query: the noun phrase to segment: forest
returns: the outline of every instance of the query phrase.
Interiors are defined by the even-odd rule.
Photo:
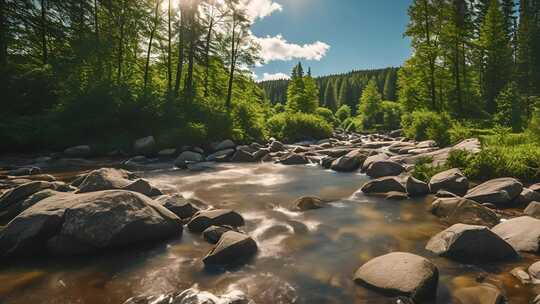
[[[201,0],[181,1],[177,7],[168,0],[113,1],[1,0],[0,60],[3,118],[0,122],[1,150],[6,151],[33,151],[43,149],[59,149],[78,144],[92,144],[100,151],[129,148],[135,138],[154,135],[161,147],[197,144],[228,138],[247,143],[273,137],[287,141],[324,138],[336,128],[359,132],[386,131],[402,128],[408,137],[418,140],[430,138],[444,146],[469,136],[502,134],[506,137],[527,136],[535,141],[540,127],[540,119],[537,108],[540,94],[540,3],[536,0],[414,0],[409,8],[409,21],[405,34],[411,41],[412,55],[400,68],[387,68],[316,77],[299,62],[291,73],[291,79],[255,83],[249,69],[259,62],[259,47],[250,32],[253,22],[239,4],[240,0],[215,1]]]

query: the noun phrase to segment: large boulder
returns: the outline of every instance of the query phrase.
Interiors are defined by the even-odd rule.
[[[35,193],[22,200],[20,200],[13,204],[8,205],[4,205],[0,204],[0,223],[7,223],[25,210],[42,200],[49,197],[62,194],[64,192],[59,192],[51,188],[49,189],[45,189]]]
[[[237,150],[234,154],[231,159],[232,162],[255,162],[256,160],[254,156],[250,153],[244,150]]]
[[[258,248],[256,243],[250,236],[234,231],[226,231],[221,237],[219,241],[216,245],[203,259],[204,266],[227,266],[247,263],[257,252]]]
[[[500,207],[510,207],[511,203],[519,196],[523,189],[523,185],[517,180],[513,178],[497,178],[483,183],[468,191],[465,197],[474,201],[481,203],[490,203]]]
[[[436,294],[439,276],[437,267],[430,261],[420,256],[408,253],[400,252],[395,252],[374,258],[363,265],[357,270],[354,276],[354,281],[367,287],[375,290],[389,296],[404,296],[410,298],[416,302],[420,302],[434,300]]]
[[[357,170],[361,167],[367,156],[365,152],[360,150],[354,150],[339,158],[338,158],[332,162],[331,169],[338,172],[352,172]]]
[[[211,210],[202,211],[196,214],[191,220],[188,224],[188,229],[193,232],[200,233],[209,227],[213,225],[217,226],[221,226],[226,225],[234,227],[239,227],[244,225],[244,220],[242,216],[236,212],[232,210],[226,209],[217,209]]]
[[[420,196],[427,195],[429,192],[429,188],[428,184],[415,178],[411,176],[407,178],[406,185],[406,189],[407,193],[411,196]]]
[[[224,140],[218,144],[216,146],[214,150],[217,151],[232,149],[235,149],[236,145],[232,140],[228,139],[227,139],[225,140]]]
[[[308,158],[303,155],[301,155],[296,153],[292,153],[283,157],[279,160],[281,164],[288,165],[301,165],[308,164],[309,162]]]
[[[178,217],[151,199],[135,192],[120,190],[112,190],[78,194],[67,194],[46,198],[23,212],[10,222],[0,233],[0,246],[3,250],[1,254],[5,256],[28,256],[39,255],[47,253],[55,255],[87,254],[106,249],[125,246],[140,242],[154,241],[179,235],[182,231],[182,226]]]
[[[206,157],[206,161],[225,161],[229,160],[231,156],[235,153],[235,150],[233,149],[224,149],[226,150],[221,150],[214,153]]]
[[[430,190],[432,193],[436,193],[440,190],[444,190],[455,194],[459,196],[463,196],[467,191],[469,186],[469,182],[459,169],[454,168],[449,170],[444,171],[437,174],[432,177],[429,183]]]
[[[530,203],[534,201],[540,201],[540,193],[532,190],[528,188],[523,188],[522,192],[520,194],[516,200],[516,204],[517,203],[521,205],[525,205]]]
[[[92,151],[90,146],[88,145],[78,145],[80,146],[76,146],[70,147],[64,150],[64,154],[69,157],[87,157],[91,155]]]
[[[461,224],[455,224],[431,238],[427,244],[426,249],[439,255],[459,261],[466,262],[479,263],[507,260],[517,257],[517,254],[510,244],[484,226]]]
[[[211,226],[209,227],[203,231],[203,238],[208,242],[212,244],[217,244],[223,234],[229,231],[236,231],[236,228],[229,226]]]
[[[527,216],[524,216],[515,218],[502,222],[493,228],[492,231],[511,245],[516,251],[525,252],[539,253],[540,231],[540,220]]]
[[[136,175],[128,171],[120,169],[104,168],[96,170],[92,171],[85,176],[84,177],[78,186],[77,193],[85,193],[98,191],[119,189],[133,191],[149,196],[161,195],[161,191],[153,186],[146,180],[138,178]]]
[[[318,209],[322,208],[326,206],[326,204],[324,201],[317,197],[311,197],[307,196],[305,197],[301,197],[295,200],[292,205],[291,209],[294,211],[305,211]]]
[[[400,192],[406,192],[406,190],[399,178],[395,177],[383,177],[381,178],[375,179],[368,182],[362,186],[361,191],[364,193],[385,193],[393,191]]]
[[[272,141],[269,147],[270,152],[276,153],[275,152],[285,151],[286,149],[285,145],[279,141],[275,141],[277,140],[273,141]]]
[[[383,153],[380,153],[367,157],[365,160],[362,166],[362,171],[365,172],[369,167],[372,163],[379,161],[384,161],[389,159],[389,157],[387,154]]]
[[[202,162],[204,159],[203,155],[201,153],[190,151],[184,151],[177,157],[174,163],[175,165],[176,166],[180,168],[184,168],[190,163]]]
[[[454,301],[451,303],[458,304],[502,304],[507,303],[505,297],[497,287],[491,284],[487,283],[483,283],[478,286],[471,287],[467,287],[459,289],[453,294]]]
[[[145,155],[151,154],[155,152],[156,146],[156,142],[153,136],[148,136],[146,137],[137,139],[134,143],[133,146],[134,151],[136,154]]]
[[[460,223],[474,225],[482,225],[492,227],[500,223],[497,214],[490,209],[470,200],[463,198],[455,197],[453,198],[439,198],[432,203],[430,211],[435,215],[442,218],[447,222],[451,224]]]
[[[370,164],[366,171],[367,175],[373,178],[378,178],[388,176],[396,176],[400,174],[405,171],[405,168],[400,164],[394,161],[388,160],[379,160],[381,161],[376,161]]]

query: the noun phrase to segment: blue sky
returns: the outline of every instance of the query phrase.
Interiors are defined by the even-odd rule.
[[[251,30],[263,47],[263,57],[267,59],[265,65],[253,69],[260,81],[266,72],[266,78],[274,78],[281,73],[289,74],[294,64],[301,60],[306,67],[310,66],[315,76],[345,72],[355,69],[367,69],[401,65],[411,52],[408,39],[403,36],[408,21],[407,10],[411,0],[251,0],[252,4],[257,16]]]

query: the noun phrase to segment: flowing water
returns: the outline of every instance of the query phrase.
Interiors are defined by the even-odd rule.
[[[201,259],[212,247],[198,235],[192,234],[185,229],[182,238],[154,245],[106,253],[95,257],[65,258],[15,262],[3,261],[0,270],[0,303],[24,304],[33,303],[78,303],[82,304],[121,303],[135,295],[155,295],[187,289],[195,285],[204,290],[219,294],[241,289],[258,303],[400,303],[396,299],[386,298],[355,284],[352,280],[355,269],[371,258],[394,251],[412,252],[429,258],[438,266],[440,273],[437,303],[451,303],[451,293],[458,288],[477,285],[480,278],[504,288],[511,303],[527,303],[538,290],[520,285],[508,272],[515,267],[528,265],[534,260],[531,256],[514,263],[477,266],[465,265],[434,256],[423,248],[429,238],[447,227],[427,211],[431,197],[400,202],[353,194],[369,179],[363,174],[342,174],[312,166],[286,166],[271,164],[224,164],[211,171],[197,173],[171,170],[144,172],[140,174],[168,192],[178,192],[187,197],[196,197],[218,208],[231,208],[241,213],[247,221],[244,230],[256,240],[259,246],[259,254],[248,265],[222,272],[209,272],[204,269]],[[330,207],[302,213],[290,212],[288,208],[293,200],[304,195],[314,195],[333,202]]]

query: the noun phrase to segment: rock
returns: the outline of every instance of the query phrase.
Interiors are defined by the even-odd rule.
[[[482,263],[509,260],[517,257],[517,254],[510,244],[488,229],[489,227],[463,224],[455,224],[431,238],[427,244],[426,249],[439,255],[463,262]]]
[[[278,141],[272,141],[269,147],[270,152],[276,152],[285,151],[286,149],[284,144]]]
[[[446,221],[451,224],[455,224],[460,223],[472,225],[480,225],[492,227],[499,223],[499,217],[490,209],[470,200],[463,198],[453,197],[455,198],[442,198],[438,199],[432,203],[430,210],[433,214],[444,219]]]
[[[244,220],[242,216],[236,212],[232,210],[226,209],[216,209],[212,210],[202,211],[196,214],[191,220],[188,224],[188,229],[193,232],[200,233],[209,227],[213,225],[217,226],[221,226],[226,225],[234,227],[239,227],[244,225]]]
[[[390,191],[385,194],[385,199],[388,200],[404,200],[409,199],[409,195],[408,197],[407,193],[394,191]]]
[[[390,132],[389,131],[389,136],[393,138],[395,138],[402,137],[403,135],[403,130],[401,129],[396,129],[398,130],[394,130]]]
[[[416,148],[420,149],[436,147],[437,145],[437,143],[433,140],[427,140],[425,141],[419,142],[416,146]]]
[[[243,150],[238,150],[232,157],[231,161],[234,162],[255,162],[256,160],[252,154]]]
[[[540,262],[536,262],[529,266],[528,271],[528,273],[533,281],[533,283],[537,284],[540,283]]]
[[[540,201],[540,193],[532,190],[528,188],[523,188],[522,192],[520,194],[516,200],[516,204],[517,203],[521,205],[525,205],[530,203],[534,201]]]
[[[226,231],[221,237],[219,241],[216,245],[203,259],[204,266],[225,266],[241,264],[245,263],[257,253],[258,248],[256,243],[250,236],[234,231]]]
[[[294,148],[292,152],[297,153],[304,153],[310,151],[310,149],[302,146],[298,146]]]
[[[134,143],[133,148],[135,153],[137,154],[148,155],[154,153],[155,151],[156,142],[153,136],[148,136],[146,137],[137,139]]]
[[[7,175],[12,176],[23,176],[39,174],[41,171],[41,169],[37,167],[22,167],[24,168],[19,168],[11,170],[7,172]]]
[[[453,193],[444,190],[440,190],[435,193],[435,197],[440,198],[459,198],[461,197]]]
[[[285,165],[301,165],[309,163],[309,160],[304,156],[299,154],[293,153],[282,157],[279,162]]]
[[[523,185],[517,180],[513,178],[497,178],[483,183],[468,191],[465,197],[480,203],[491,203],[499,207],[507,207],[519,196],[523,189]]]
[[[228,139],[221,141],[215,148],[215,151],[227,150],[231,149],[235,149],[236,145],[232,140]]]
[[[161,191],[153,186],[146,180],[138,178],[132,173],[128,171],[120,169],[104,168],[95,170],[86,175],[78,187],[77,193],[85,193],[98,191],[120,189],[132,191],[140,193],[150,197],[160,195]]]
[[[26,256],[41,255],[46,253],[57,255],[87,254],[106,249],[120,247],[137,243],[154,241],[179,235],[182,231],[182,226],[178,217],[152,200],[138,193],[121,190],[111,190],[81,194],[68,194],[56,195],[45,199],[24,211],[9,223],[0,233],[0,246],[3,250],[2,255],[7,256]]]
[[[64,154],[69,157],[87,157],[91,155],[91,147],[87,145],[80,145],[78,146],[70,147],[64,150]]]
[[[517,251],[524,252],[539,253],[540,231],[540,220],[527,216],[523,216],[521,217],[515,218],[502,222],[493,228],[492,231],[511,245]]]
[[[185,168],[186,165],[190,163],[202,162],[204,159],[203,155],[199,153],[190,151],[184,151],[177,157],[174,163],[177,167],[181,168]]]
[[[535,218],[540,219],[540,203],[538,202],[531,202],[524,211],[524,214],[528,215]]]
[[[155,295],[151,296],[143,295],[130,298],[123,304],[255,304],[255,302],[251,300],[243,293],[237,290],[234,290],[221,296],[217,296],[211,293],[203,291],[200,291],[194,287],[183,291],[167,294]]]
[[[214,153],[210,155],[206,158],[206,161],[227,161],[235,152],[235,150],[233,149],[224,149],[226,150],[221,150]]]
[[[264,160],[262,159],[270,153],[270,150],[268,149],[260,149],[253,153],[253,155],[254,159],[258,161],[259,160]]]
[[[317,197],[311,197],[305,196],[307,197],[303,197],[299,198],[293,202],[291,210],[296,211],[305,211],[318,209],[322,208],[326,206],[326,204],[324,201]]]
[[[404,296],[412,298],[416,302],[423,302],[435,299],[439,276],[437,267],[430,261],[420,256],[408,253],[400,252],[395,252],[374,258],[363,265],[355,272],[354,281],[367,287],[375,290],[389,296]]]
[[[388,155],[383,153],[380,153],[367,157],[365,160],[362,166],[362,172],[365,172],[369,167],[372,163],[379,161],[384,161],[389,159],[389,157]]]
[[[16,203],[6,207],[2,205],[0,209],[0,223],[7,223],[25,210],[34,205],[40,201],[46,198],[50,197],[54,195],[60,195],[63,193],[50,189],[45,189],[31,195],[25,199],[21,200]]]
[[[36,193],[45,189],[56,189],[56,185],[54,183],[41,181],[33,181],[21,185],[15,188],[11,189],[4,193],[0,197],[0,217],[2,221],[8,221],[24,210],[21,204],[23,201],[35,193]]]
[[[420,196],[427,195],[429,192],[429,188],[428,184],[415,178],[411,176],[407,178],[406,185],[406,189],[407,193],[411,196]]]
[[[364,193],[385,193],[393,191],[400,192],[406,192],[405,188],[397,177],[385,177],[373,180],[368,182],[362,186],[361,191]]]
[[[454,304],[502,304],[506,303],[506,300],[499,289],[493,285],[485,283],[478,286],[472,287],[468,287],[459,289],[453,294],[454,298]]]
[[[510,273],[517,279],[521,282],[520,283],[524,285],[532,283],[532,281],[531,277],[527,271],[520,267],[515,267],[517,268],[512,269]]]
[[[449,192],[453,193],[459,196],[463,196],[467,192],[469,185],[467,178],[463,175],[459,169],[452,169],[445,171],[441,172],[433,176],[430,181],[429,185],[431,193],[435,193],[441,190],[445,190]]]
[[[534,191],[536,192],[540,192],[540,183],[536,183],[538,184],[534,184],[530,186],[529,185],[529,189]]]
[[[170,149],[164,149],[159,151],[158,153],[158,157],[163,158],[172,158],[174,157],[176,153],[176,149],[172,148],[168,148]]]
[[[370,164],[366,171],[367,175],[373,178],[376,178],[388,176],[396,176],[400,174],[405,171],[405,168],[400,164],[394,161],[388,160],[382,161],[376,161]]]
[[[332,165],[332,164],[336,159],[336,158],[329,156],[324,156],[320,161],[320,165],[325,169],[330,169]]]
[[[340,157],[333,162],[331,166],[331,169],[338,172],[352,172],[357,170],[361,167],[367,156],[364,151],[358,150],[354,150],[341,157]]]
[[[234,231],[236,230],[232,227],[228,226],[214,226],[214,225],[209,227],[203,231],[203,236],[206,241],[212,244],[217,244],[224,233],[228,231]]]
[[[201,211],[189,200],[178,194],[173,195],[166,195],[159,197],[156,201],[163,205],[166,208],[172,212],[176,215],[181,219],[188,219],[194,216],[197,212]]]

